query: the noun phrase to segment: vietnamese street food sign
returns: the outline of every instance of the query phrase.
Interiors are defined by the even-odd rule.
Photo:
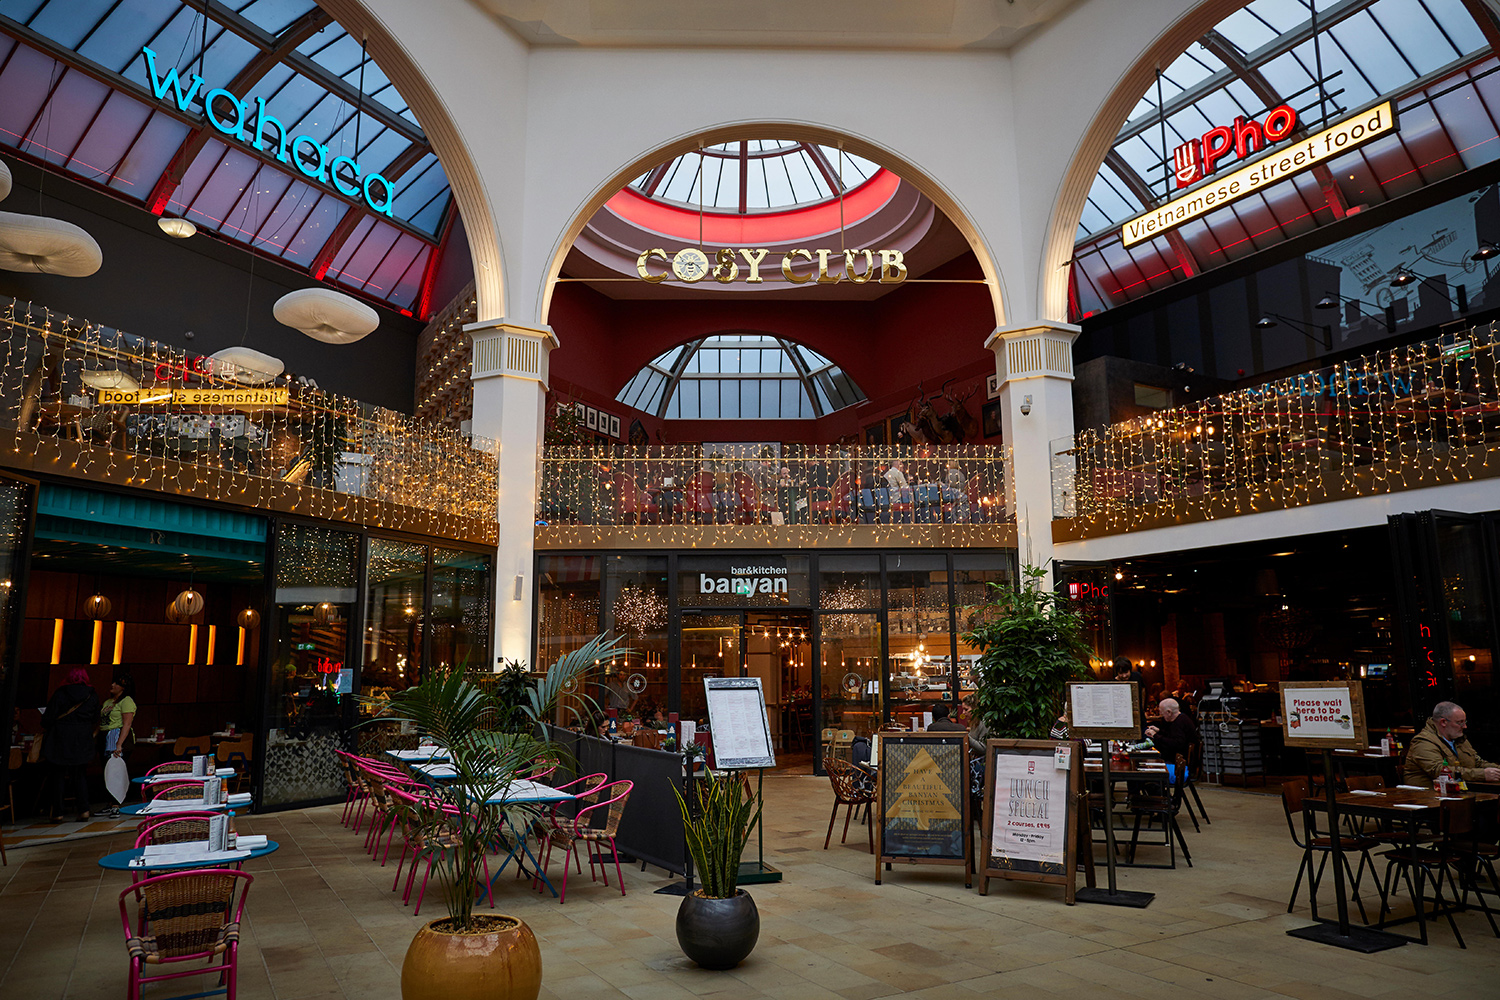
[[[1398,125],[1394,104],[1389,101],[1351,116],[1327,129],[1274,150],[1242,168],[1204,184],[1182,196],[1125,222],[1121,230],[1122,245],[1127,247],[1155,237],[1282,180],[1326,163],[1376,138],[1397,131]],[[1217,159],[1235,145],[1229,127],[1220,127],[1232,137],[1218,145],[1205,136],[1196,153],[1191,147],[1173,160],[1179,178],[1211,175]],[[1268,118],[1260,133],[1268,138],[1283,134],[1280,129],[1285,120]],[[1238,147],[1248,153],[1250,143],[1242,139]]]
[[[133,390],[97,389],[99,405],[151,405],[259,407],[287,405],[289,401],[289,389],[284,387],[217,389],[167,387],[151,387]]]

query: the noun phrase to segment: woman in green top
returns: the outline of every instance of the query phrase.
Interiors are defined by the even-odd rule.
[[[134,680],[127,674],[121,673],[113,678],[110,688],[110,698],[102,705],[100,726],[105,740],[105,752],[120,757],[127,746],[137,708],[134,698]]]

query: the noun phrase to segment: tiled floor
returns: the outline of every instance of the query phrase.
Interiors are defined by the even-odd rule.
[[[763,920],[760,944],[747,962],[731,972],[708,973],[688,964],[676,945],[672,923],[679,898],[651,893],[668,880],[660,871],[627,870],[628,896],[585,881],[572,883],[566,906],[528,893],[524,883],[501,879],[500,907],[529,921],[541,942],[545,969],[543,998],[859,1000],[900,994],[930,1000],[1016,997],[1024,1000],[1281,996],[1322,1000],[1415,996],[1494,997],[1500,976],[1500,944],[1477,914],[1459,918],[1470,948],[1460,952],[1445,927],[1434,930],[1434,943],[1366,956],[1287,938],[1284,930],[1307,923],[1305,906],[1291,917],[1283,909],[1299,856],[1290,843],[1278,799],[1231,790],[1202,791],[1215,823],[1200,834],[1186,832],[1197,867],[1121,873],[1122,886],[1159,894],[1149,910],[1062,904],[1058,889],[994,882],[986,898],[963,888],[961,873],[935,867],[898,868],[876,887],[862,830],[851,829],[849,845],[821,849],[831,796],[826,779],[777,776],[766,780],[769,860],[787,873],[783,884],[753,887]],[[399,996],[399,966],[418,921],[390,890],[394,866],[382,869],[360,854],[360,837],[340,827],[337,807],[245,819],[242,830],[267,834],[284,845],[278,853],[247,867],[256,875],[243,947],[241,995],[248,999],[337,997],[378,1000]],[[125,836],[18,850],[0,872],[0,998],[119,997],[124,989],[125,960],[116,901],[127,877],[95,866],[99,855],[126,846]],[[441,916],[441,897],[433,894],[421,919]]]

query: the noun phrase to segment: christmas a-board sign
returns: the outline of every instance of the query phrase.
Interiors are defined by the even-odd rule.
[[[972,839],[969,802],[969,760],[967,732],[881,734],[875,808],[876,884],[881,884],[882,870],[898,862],[963,866],[966,887],[973,884]]]

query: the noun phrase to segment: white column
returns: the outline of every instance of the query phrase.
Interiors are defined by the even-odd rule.
[[[1074,429],[1072,391],[1073,372],[1072,345],[1081,330],[1077,326],[1043,321],[997,329],[985,343],[995,353],[1001,386],[1002,436],[1011,453],[1006,468],[1008,499],[1016,518],[1020,562],[1048,568],[1047,586],[1051,584],[1053,494],[1052,471],[1053,442],[1071,437]]]
[[[535,508],[541,455],[550,352],[559,342],[548,327],[519,325],[502,319],[465,326],[472,339],[473,435],[493,439],[497,452],[497,502],[498,542],[495,566],[494,652],[496,656],[530,662],[534,621],[533,592]]]

